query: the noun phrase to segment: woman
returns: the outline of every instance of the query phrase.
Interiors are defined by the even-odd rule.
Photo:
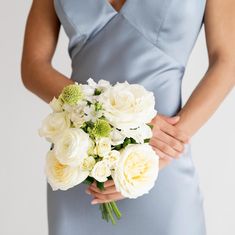
[[[112,179],[105,183],[106,190],[102,193],[94,184],[88,187],[83,184],[66,191],[52,191],[49,185],[47,186],[49,234],[54,235],[96,234],[175,235],[206,235],[203,207],[203,201],[198,184],[198,179],[192,160],[189,140],[212,115],[235,84],[235,19],[234,15],[235,7],[235,2],[231,0],[222,1],[218,0],[177,0],[115,1],[101,0],[97,1],[85,0],[34,0],[29,15],[26,28],[22,62],[22,79],[25,87],[48,103],[54,96],[58,96],[64,86],[75,81],[83,84],[90,76],[95,80],[106,79],[113,83],[126,80],[132,83],[139,83],[155,93],[156,101],[156,108],[159,114],[151,121],[154,125],[153,136],[150,142],[152,147],[161,158],[160,165],[161,170],[156,184],[149,194],[130,201],[117,192]],[[203,23],[205,27],[209,59],[209,69],[194,91],[185,105],[181,108],[181,83],[187,61]],[[61,24],[70,39],[69,46],[69,51],[72,61],[72,74],[69,78],[58,72],[51,64],[57,41]],[[118,200],[118,205],[123,214],[122,218],[115,227],[102,221],[98,208],[99,204],[107,201]]]

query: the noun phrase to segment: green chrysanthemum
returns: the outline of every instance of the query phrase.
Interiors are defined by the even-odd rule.
[[[79,100],[81,100],[83,98],[83,94],[80,86],[76,84],[71,84],[63,88],[61,95],[59,97],[63,102],[68,104],[71,105],[77,104]]]
[[[98,138],[101,137],[107,137],[109,136],[111,131],[111,127],[109,123],[105,120],[101,119],[99,119],[95,122],[93,130],[92,131],[93,136]]]

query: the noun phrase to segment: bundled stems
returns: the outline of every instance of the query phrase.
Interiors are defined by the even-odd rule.
[[[100,206],[100,208],[102,215],[102,219],[104,219],[108,222],[110,219],[113,225],[117,224],[116,223],[115,218],[114,220],[113,212],[118,220],[119,219],[121,218],[121,213],[118,208],[115,202],[113,200],[112,202],[104,203],[103,202]]]

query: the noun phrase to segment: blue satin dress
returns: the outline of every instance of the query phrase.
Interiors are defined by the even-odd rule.
[[[68,48],[72,63],[72,70],[71,79],[84,84],[90,76],[95,80],[104,79],[108,80],[112,83],[127,81],[131,83],[139,83],[155,93],[156,101],[156,108],[158,112],[169,116],[175,115],[181,108],[181,84],[188,59],[202,26],[206,0],[127,0],[119,12],[114,9],[107,0],[54,0],[55,9],[59,19],[70,40]],[[160,171],[158,179],[153,189],[147,194],[135,199],[125,199],[116,201],[123,215],[121,220],[114,226],[102,219],[99,209],[99,204],[91,205],[92,197],[84,192],[88,185],[82,184],[66,191],[53,191],[47,183],[47,198],[49,235],[88,235],[92,234],[101,235],[199,235],[206,235],[203,204],[203,198],[199,185],[198,175],[192,160],[190,144],[186,144],[186,149],[179,160],[175,160],[168,166]]]

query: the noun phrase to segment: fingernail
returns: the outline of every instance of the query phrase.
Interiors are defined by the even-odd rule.
[[[91,194],[89,190],[86,190],[85,192],[90,195]]]
[[[179,119],[181,117],[179,116],[174,116],[173,118],[175,119]]]
[[[95,204],[99,203],[95,200],[91,201],[91,204]]]

